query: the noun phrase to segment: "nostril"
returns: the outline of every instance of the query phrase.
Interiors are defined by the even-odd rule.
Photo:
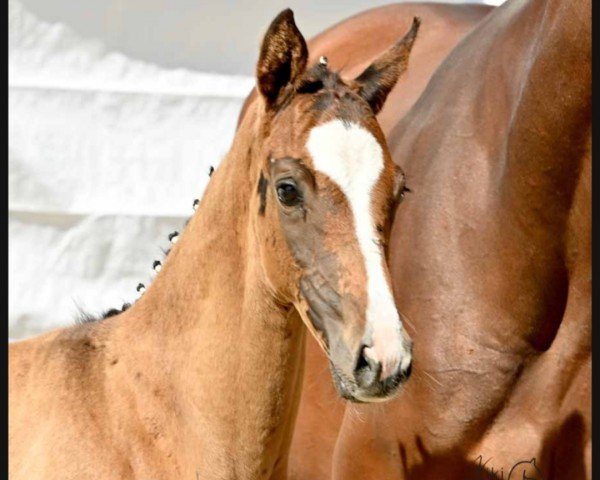
[[[406,369],[401,372],[403,379],[406,380],[409,378],[412,372],[412,361],[406,368]]]
[[[354,375],[358,385],[362,387],[367,387],[375,383],[378,379],[380,375],[382,367],[380,363],[369,357],[365,352],[366,346],[362,346],[358,356],[355,368]]]
[[[359,353],[355,369],[355,372],[366,369],[370,369],[369,364],[364,351],[366,347],[362,346]]]

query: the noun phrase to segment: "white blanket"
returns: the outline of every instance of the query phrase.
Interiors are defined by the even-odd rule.
[[[106,51],[101,44],[78,37],[62,25],[39,21],[18,2],[9,2],[9,336],[16,340],[60,326],[73,324],[80,308],[93,314],[135,299],[137,284],[150,282],[152,262],[162,257],[161,248],[169,248],[168,233],[180,229],[192,211],[192,200],[202,195],[211,165],[216,167],[230,145],[241,106],[254,81],[251,77],[231,76],[176,70],[167,70]]]

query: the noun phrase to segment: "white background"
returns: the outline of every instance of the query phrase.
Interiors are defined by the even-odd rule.
[[[308,37],[357,12],[389,2],[360,0],[254,1],[237,0],[210,2],[194,0],[9,0],[9,337],[19,339],[74,322],[78,309],[95,314],[134,299],[136,284],[150,282],[152,261],[162,257],[161,248],[168,248],[167,233],[180,229],[191,212],[192,200],[202,195],[210,165],[217,166],[230,144],[241,104],[254,82],[252,74],[262,33],[279,10],[292,6],[300,29]]]

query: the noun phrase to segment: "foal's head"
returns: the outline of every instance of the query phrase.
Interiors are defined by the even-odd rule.
[[[286,9],[273,21],[264,38],[257,67],[257,85],[260,96],[255,124],[258,133],[253,149],[256,179],[254,228],[267,284],[284,304],[294,305],[308,327],[328,354],[337,388],[342,396],[351,400],[368,402],[389,398],[409,375],[411,366],[411,341],[404,329],[391,293],[390,276],[386,263],[386,242],[394,204],[403,187],[403,174],[392,161],[384,136],[375,117],[406,65],[419,25],[417,18],[406,36],[378,59],[354,80],[346,81],[329,69],[323,56],[315,65],[307,66],[308,54],[305,41],[295,25],[292,12]]]

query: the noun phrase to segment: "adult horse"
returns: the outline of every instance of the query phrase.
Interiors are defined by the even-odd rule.
[[[10,345],[9,453],[11,479],[149,478],[255,479],[284,478],[301,383],[304,347],[304,323],[328,353],[337,390],[344,398],[367,403],[390,399],[411,371],[411,345],[393,301],[384,253],[392,207],[403,190],[403,172],[394,165],[375,116],[406,66],[420,24],[416,18],[409,31],[353,80],[343,81],[322,59],[309,66],[307,46],[288,9],[274,20],[264,37],[257,68],[258,100],[249,107],[227,155],[211,181],[198,208],[156,278],[138,302],[124,312]]]
[[[380,406],[347,406],[335,451],[333,465],[333,479],[434,479],[517,478],[591,479],[591,3],[556,0],[510,0],[489,14],[444,60],[418,101],[405,117],[399,114],[387,137],[394,160],[405,170],[411,192],[396,212],[390,243],[390,263],[394,292],[415,342],[414,374],[398,401]]]

